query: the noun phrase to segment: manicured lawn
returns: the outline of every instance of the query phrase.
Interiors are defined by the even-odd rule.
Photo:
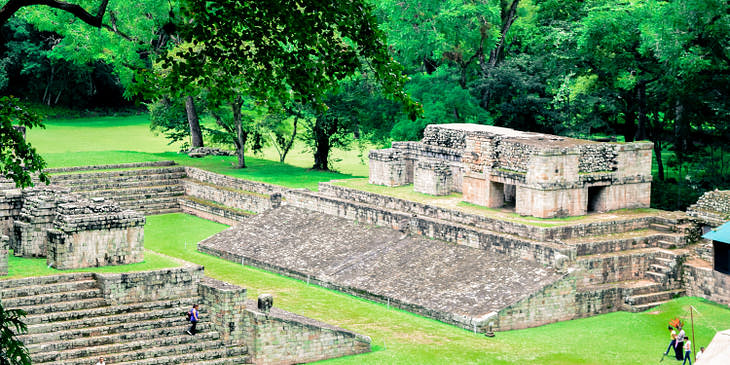
[[[681,298],[659,307],[656,311],[635,314],[619,312],[518,331],[499,332],[495,338],[490,338],[432,320],[361,299],[253,268],[230,262],[196,251],[194,245],[172,240],[155,240],[146,248],[204,265],[206,275],[246,287],[250,299],[262,293],[273,293],[275,306],[346,328],[370,336],[373,340],[373,353],[326,361],[332,364],[611,364],[642,364],[658,362],[668,343],[667,322],[674,317],[689,318],[689,306],[693,305],[698,311],[694,316],[697,345],[707,345],[716,331],[730,328],[730,310],[726,307],[696,298]],[[148,226],[155,227],[150,233],[165,235],[174,231],[189,231],[191,240],[194,232],[204,233],[216,231],[223,226],[183,214],[168,214],[148,217]]]
[[[232,156],[211,156],[199,159],[190,158],[183,154],[178,154],[179,144],[169,145],[167,140],[161,135],[155,135],[149,128],[149,121],[146,115],[137,116],[80,118],[76,119],[53,119],[45,121],[46,129],[30,129],[27,135],[29,140],[47,162],[49,167],[57,167],[167,160],[174,160],[181,164],[201,167],[218,173],[297,188],[307,188],[315,190],[318,182],[345,178],[367,176],[367,167],[359,156],[360,152],[356,150],[348,151],[334,150],[332,156],[334,167],[340,173],[315,171],[309,169],[313,163],[312,156],[301,143],[297,144],[287,156],[286,164],[279,163],[274,147],[266,148],[263,153],[255,157],[249,152],[246,157],[247,169],[235,169],[231,166],[237,159]]]

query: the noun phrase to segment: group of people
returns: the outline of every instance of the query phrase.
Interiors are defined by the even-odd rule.
[[[692,364],[691,351],[692,353],[691,341],[686,335],[684,330],[681,325],[676,328],[680,331],[678,333],[673,326],[669,325],[668,328],[671,338],[669,345],[663,355],[662,359],[669,354],[670,350],[674,349],[675,359],[683,361],[682,365],[687,363]],[[704,351],[704,347],[700,347],[700,352],[696,355],[696,359],[699,359]]]

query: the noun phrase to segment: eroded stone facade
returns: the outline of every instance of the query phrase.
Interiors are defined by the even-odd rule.
[[[469,124],[428,125],[421,142],[397,142],[389,149],[370,151],[370,183],[389,186],[397,186],[413,183],[416,191],[437,195],[448,194],[442,186],[446,180],[451,183],[449,191],[463,192],[464,201],[488,207],[514,206],[516,213],[544,218],[582,215],[592,212],[602,212],[624,208],[648,207],[650,202],[652,144],[648,142],[626,143],[602,143],[544,134],[524,132],[499,127]],[[445,176],[444,171],[450,171],[450,181]],[[431,166],[431,173],[424,171]]]

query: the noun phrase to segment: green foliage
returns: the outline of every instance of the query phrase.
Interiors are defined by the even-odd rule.
[[[49,184],[48,176],[41,170],[47,165],[42,158],[25,138],[25,130],[36,127],[43,128],[40,117],[24,108],[14,97],[2,96],[0,102],[0,175],[13,180],[18,187],[33,186],[31,173],[38,172],[40,181]]]
[[[146,105],[150,116],[150,129],[157,132],[163,132],[166,139],[170,140],[170,144],[178,142],[182,142],[181,148],[186,149],[189,145],[188,141],[190,136],[184,101],[180,98],[170,99],[166,97],[162,97]]]
[[[17,336],[18,335],[27,332],[27,327],[23,321],[26,314],[23,310],[17,309],[12,309],[6,310],[0,301],[0,365],[31,365],[31,359],[28,351],[24,344]]]

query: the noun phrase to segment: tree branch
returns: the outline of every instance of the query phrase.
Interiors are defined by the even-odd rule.
[[[92,15],[79,5],[68,3],[63,1],[51,0],[10,0],[0,10],[0,26],[4,25],[20,8],[33,5],[43,5],[62,10],[70,13],[82,21],[94,27],[99,28],[102,26],[102,19],[105,13],[109,0],[102,0],[96,15]]]

